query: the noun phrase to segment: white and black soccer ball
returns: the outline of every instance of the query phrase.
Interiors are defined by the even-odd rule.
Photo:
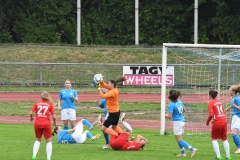
[[[93,79],[96,83],[100,83],[103,79],[102,75],[100,74],[96,74]]]

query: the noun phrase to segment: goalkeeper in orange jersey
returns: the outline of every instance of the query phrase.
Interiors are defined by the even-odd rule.
[[[100,98],[105,98],[106,100],[107,109],[109,114],[109,115],[102,125],[101,130],[105,133],[110,134],[108,135],[118,136],[118,133],[121,133],[121,129],[118,125],[118,123],[120,115],[120,110],[118,102],[119,90],[118,92],[117,84],[118,82],[122,82],[126,80],[126,78],[125,76],[121,76],[115,80],[112,79],[108,81],[108,84],[106,84],[103,80],[99,83],[100,85],[98,88]],[[104,94],[104,89],[102,89],[105,88],[106,90],[107,88],[108,92]],[[108,127],[112,125],[112,129]],[[102,88],[100,88],[100,86],[102,87],[104,88]]]

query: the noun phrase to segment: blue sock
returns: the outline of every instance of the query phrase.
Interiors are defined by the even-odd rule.
[[[71,126],[72,130],[75,126],[73,126],[75,125]]]
[[[64,126],[64,130],[68,130],[68,126]]]
[[[106,144],[109,144],[109,135],[103,132],[105,140],[106,140]]]
[[[177,143],[179,143],[179,146],[181,146],[185,148],[190,149],[192,152],[194,148],[187,143],[186,141],[182,140],[181,140]]]
[[[84,119],[83,119],[83,121],[82,121],[84,125],[88,126],[90,129],[92,126],[92,125],[88,120]]]
[[[237,148],[240,148],[240,139],[238,135],[239,134],[235,134],[233,137],[233,140]]]
[[[186,153],[185,152],[184,147],[178,143],[181,153],[182,154]]]
[[[87,132],[87,137],[91,139],[93,136],[90,132]]]

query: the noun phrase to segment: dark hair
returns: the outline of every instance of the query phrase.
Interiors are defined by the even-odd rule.
[[[212,98],[216,98],[216,97],[218,93],[218,92],[214,90],[210,90],[209,93],[209,94],[211,97]]]
[[[54,129],[53,133],[52,131],[52,135],[53,137],[56,133],[57,136],[57,131],[59,128],[57,125]]]
[[[170,90],[169,93],[168,99],[169,99],[174,102],[176,102],[179,96],[180,97],[181,97],[181,93],[177,90]]]
[[[145,146],[145,144],[143,144],[140,146],[140,150],[141,148],[143,150]]]
[[[115,80],[111,79],[109,80],[113,85],[114,83],[114,88],[116,88],[118,82],[122,82],[126,80],[126,77],[124,76],[122,76],[118,78]]]

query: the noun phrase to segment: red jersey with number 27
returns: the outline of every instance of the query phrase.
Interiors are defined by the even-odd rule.
[[[207,122],[210,122],[213,117],[213,121],[216,122],[226,122],[226,117],[224,107],[223,109],[222,104],[219,100],[215,99],[212,99],[208,104],[209,117],[208,118]]]
[[[36,112],[36,116],[35,123],[34,121],[35,126],[41,127],[45,127],[49,125],[51,126],[50,114],[55,114],[54,107],[52,103],[48,101],[40,100],[36,102],[35,102],[33,106],[32,107],[31,111],[34,112]]]

